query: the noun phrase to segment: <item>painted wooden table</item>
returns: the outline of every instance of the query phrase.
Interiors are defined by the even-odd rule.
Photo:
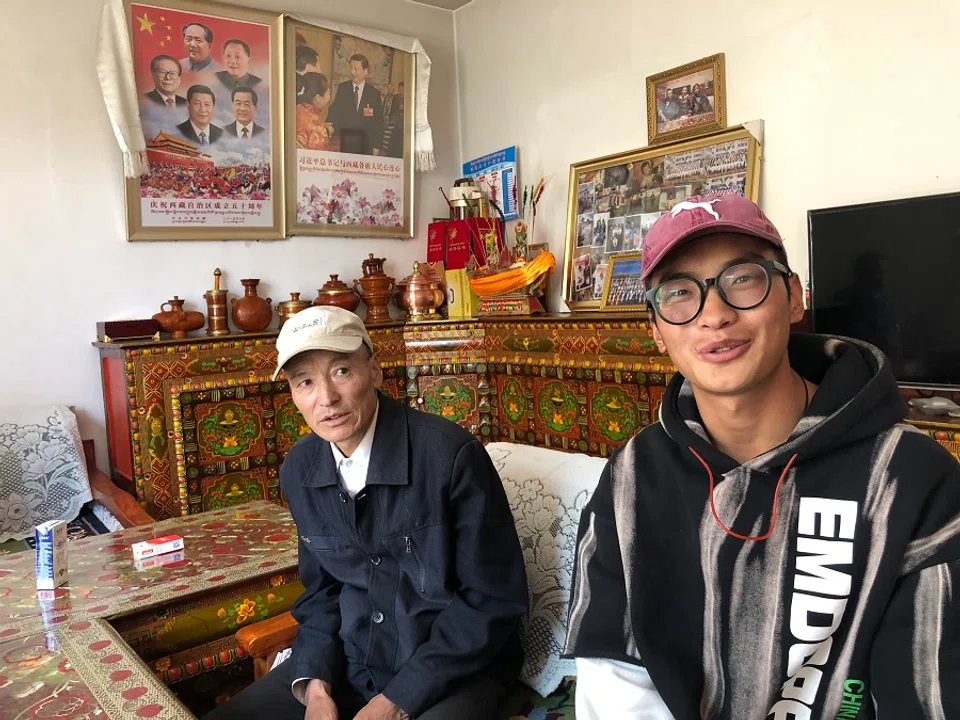
[[[255,502],[240,507],[182,517],[69,544],[69,583],[50,594],[35,590],[34,553],[0,556],[0,718],[192,718],[166,685],[243,657],[233,637],[238,627],[285,612],[303,589],[297,577],[297,531],[288,510],[269,502]],[[170,533],[184,536],[185,551],[161,557],[154,567],[137,567],[129,547],[133,542]]]

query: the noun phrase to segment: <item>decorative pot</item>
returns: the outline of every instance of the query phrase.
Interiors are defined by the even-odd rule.
[[[387,276],[383,271],[384,258],[375,258],[371,252],[366,260],[362,261],[363,277],[354,281],[354,287],[367,306],[367,315],[365,321],[367,325],[383,324],[391,321],[387,306],[393,295],[395,287],[394,278]]]
[[[240,279],[245,291],[244,295],[241,299],[231,298],[232,310],[232,317],[235,325],[242,330],[248,332],[258,332],[267,328],[271,321],[273,314],[271,298],[262,298],[256,293],[260,279]]]
[[[445,299],[445,290],[442,282],[431,272],[427,266],[418,262],[413,263],[413,273],[402,280],[396,283],[397,290],[395,300],[398,307],[407,311],[408,319],[413,322],[436,319],[438,315],[437,310],[443,303]]]
[[[184,311],[183,306],[184,300],[175,295],[172,299],[160,305],[160,312],[152,316],[163,330],[171,334],[174,339],[185,338],[186,332],[202,328],[205,321],[204,315],[197,311]],[[166,306],[170,309],[165,310]]]
[[[353,312],[357,309],[360,303],[360,298],[354,290],[339,279],[337,274],[331,274],[330,279],[323,287],[318,290],[318,295],[313,304],[319,306],[335,306]]]
[[[299,312],[311,306],[310,301],[304,300],[300,300],[300,292],[290,292],[291,299],[289,300],[280,302],[275,309],[278,313],[279,319],[279,328],[282,328],[285,322]]]

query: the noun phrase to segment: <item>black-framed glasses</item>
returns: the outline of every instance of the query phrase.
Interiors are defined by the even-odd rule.
[[[165,71],[155,70],[154,73],[163,78],[168,79],[179,76],[181,73],[178,71]]]
[[[702,280],[683,275],[670,278],[647,291],[645,297],[658,317],[669,324],[682,325],[693,321],[701,312],[704,307],[707,289],[712,286],[727,305],[738,310],[749,310],[762,304],[768,297],[771,287],[771,274],[776,271],[789,278],[791,270],[775,260],[739,261],[726,265],[715,277]]]

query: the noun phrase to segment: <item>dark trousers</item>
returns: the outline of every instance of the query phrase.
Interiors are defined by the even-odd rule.
[[[291,671],[292,664],[289,659],[205,716],[203,720],[261,720],[266,717],[272,720],[303,720],[306,708],[291,693],[292,680]],[[415,720],[496,720],[497,710],[505,694],[505,689],[497,682],[483,675],[479,675],[465,681],[453,693],[419,716]],[[334,697],[339,713],[339,720],[351,720],[367,703],[349,684],[342,688],[335,688]]]

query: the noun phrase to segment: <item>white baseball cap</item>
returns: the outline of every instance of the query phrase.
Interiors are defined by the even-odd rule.
[[[273,376],[273,381],[278,378],[284,365],[295,356],[308,350],[323,350],[346,353],[352,353],[365,344],[373,353],[373,345],[365,326],[359,317],[352,312],[334,306],[314,306],[297,313],[284,323],[276,342],[277,354],[277,368]]]

